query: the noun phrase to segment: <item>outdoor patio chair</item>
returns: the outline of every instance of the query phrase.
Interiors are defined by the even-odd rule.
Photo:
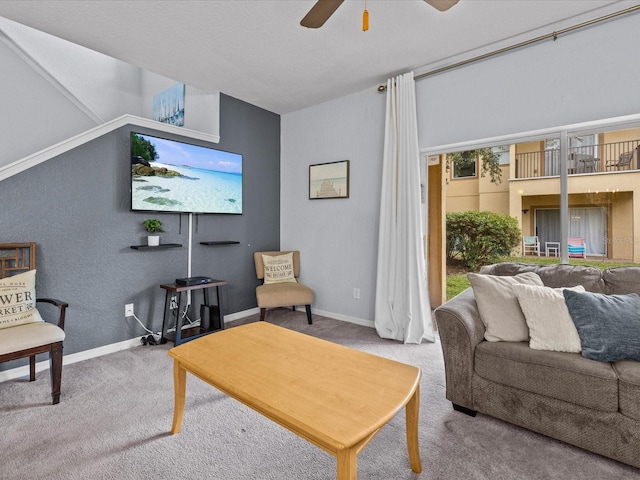
[[[540,256],[540,244],[539,240],[537,236],[523,236],[523,249],[522,247],[523,256],[527,256],[527,253],[534,254]]]
[[[627,152],[621,154],[616,162],[612,162],[608,163],[608,171],[612,167],[618,170],[627,170],[631,168],[631,163],[634,156],[640,147],[639,145],[635,150]]]
[[[568,240],[568,256],[571,258],[586,258],[586,244],[583,237],[569,237]]]

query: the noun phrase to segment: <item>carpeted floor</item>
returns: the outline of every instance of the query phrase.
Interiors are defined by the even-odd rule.
[[[166,353],[170,345],[143,346],[66,366],[63,371],[63,388],[61,404],[50,406],[48,371],[40,373],[35,384],[22,379],[0,383],[0,480],[68,479],[79,480],[108,479],[214,479],[288,480],[335,479],[336,463],[333,457],[188,374],[186,407],[181,434],[169,436],[173,410],[172,362]],[[503,480],[536,479],[580,480],[587,478],[602,480],[640,479],[640,470],[616,462],[480,414],[474,418],[453,411],[445,396],[443,363],[440,344],[407,345],[379,338],[374,329],[316,316],[313,325],[307,325],[305,313],[280,309],[267,312],[267,321],[372,353],[419,366],[422,370],[420,425],[420,443],[423,474],[411,473],[406,449],[404,411],[399,413],[358,456],[358,478],[362,480],[453,480],[482,479]],[[256,321],[258,317],[250,317],[227,326]]]

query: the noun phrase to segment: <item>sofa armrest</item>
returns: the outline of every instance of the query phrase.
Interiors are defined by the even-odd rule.
[[[455,404],[473,410],[473,395],[472,382],[474,367],[474,352],[477,345],[484,340],[485,327],[480,317],[472,289],[468,288],[435,310],[436,321],[444,357],[446,380],[446,397]]]
[[[69,305],[67,303],[56,299],[50,298],[37,298],[35,302],[41,302],[51,304],[58,308],[58,316],[56,324],[60,328],[64,330],[64,323],[65,319],[66,309]]]

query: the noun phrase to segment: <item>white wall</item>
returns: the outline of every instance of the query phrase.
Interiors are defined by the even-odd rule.
[[[316,309],[373,321],[380,180],[384,126],[385,96],[376,92],[376,84],[371,89],[282,117],[282,164],[281,244],[283,248],[296,248],[302,251],[302,279],[316,290]],[[634,14],[565,35],[555,42],[551,40],[445,73],[419,80],[417,84],[418,120],[420,147],[424,148],[640,112],[640,65],[634,53],[640,43],[639,14]],[[347,200],[307,200],[308,164],[343,160],[352,160],[351,198]],[[361,300],[352,300],[353,287],[361,287]]]
[[[73,104],[63,94],[37,73],[4,43],[0,41],[0,102],[3,112],[0,116],[0,130],[2,137],[2,146],[0,150],[0,168],[21,158],[54,144],[79,132],[96,126],[96,124]]]
[[[86,48],[0,17],[0,103],[6,113],[0,120],[3,136],[9,141],[0,152],[0,168],[125,114],[151,118],[152,97],[177,82]],[[205,92],[187,86],[185,98],[185,128],[219,137],[220,92]]]
[[[140,78],[141,72],[139,68],[95,51],[0,17],[0,29],[52,77],[72,93],[79,101],[104,122],[111,120],[125,113],[141,116]]]
[[[377,255],[379,198],[384,130],[385,96],[372,89],[363,92],[283,116],[282,120],[281,169],[281,248],[301,250],[301,280],[316,291],[314,309],[369,321],[373,318],[375,283],[375,268]],[[350,198],[309,200],[308,172],[309,165],[350,159]],[[353,288],[359,288],[362,296],[359,300],[353,298]]]

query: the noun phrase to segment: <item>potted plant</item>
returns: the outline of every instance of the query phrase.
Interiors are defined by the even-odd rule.
[[[160,237],[153,234],[164,232],[162,228],[162,222],[157,219],[149,219],[142,222],[146,230],[150,235],[148,235],[148,246],[158,246]]]

